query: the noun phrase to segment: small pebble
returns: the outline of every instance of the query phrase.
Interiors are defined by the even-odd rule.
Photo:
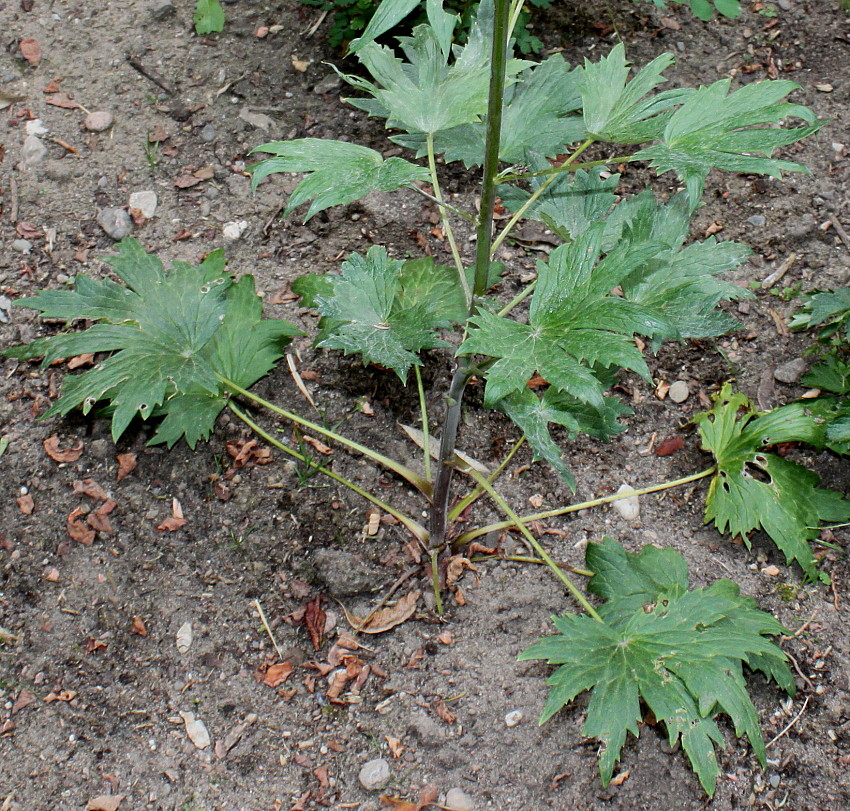
[[[445,807],[451,811],[474,811],[474,803],[471,797],[465,793],[462,789],[456,787],[448,790],[445,800]]]
[[[363,765],[358,774],[358,779],[362,787],[369,791],[379,790],[385,787],[389,781],[390,777],[390,766],[386,760],[380,758],[369,761]]]
[[[781,781],[780,775],[776,774],[772,774],[769,778],[769,783],[773,789],[778,787]]]
[[[766,219],[763,215],[757,214],[749,217],[747,221],[753,226],[760,227],[765,225]]]
[[[141,191],[132,193],[129,198],[129,207],[140,211],[146,219],[152,219],[156,211],[158,202],[157,195],[152,191]]]
[[[32,135],[39,136],[47,134],[49,131],[41,119],[34,119],[26,122],[25,129],[27,135]]]
[[[88,114],[85,118],[83,124],[86,130],[94,132],[102,132],[109,129],[113,125],[114,121],[113,115],[109,112],[105,111],[96,111]]]
[[[101,210],[97,217],[97,222],[107,235],[117,241],[122,239],[129,235],[133,229],[133,223],[131,217],[123,208],[109,207]]]
[[[157,3],[150,12],[152,19],[156,21],[163,21],[168,19],[176,14],[176,7],[170,2],[166,2]]]
[[[672,383],[668,391],[668,396],[670,400],[676,403],[684,403],[688,398],[690,393],[687,382],[682,380],[678,380]]]
[[[633,521],[637,519],[640,513],[639,498],[636,494],[635,495],[612,502],[612,508],[622,516],[626,521]],[[622,484],[617,492],[618,494],[633,491],[634,488],[627,484]]]
[[[777,381],[788,384],[797,384],[807,369],[807,362],[802,358],[796,358],[779,365],[774,371],[774,377]]]
[[[21,151],[21,163],[23,168],[31,168],[44,160],[48,153],[47,148],[41,140],[35,135],[28,135],[25,139]]]
[[[518,725],[523,719],[523,714],[520,710],[515,710],[510,712],[506,714],[504,720],[507,727],[514,727]]]
[[[226,223],[223,227],[222,232],[225,239],[232,241],[239,240],[249,225],[246,221],[235,221]]]
[[[13,250],[23,254],[29,254],[33,246],[33,244],[29,240],[23,239],[16,239],[11,243],[11,247]]]
[[[215,128],[212,124],[207,124],[201,129],[200,136],[201,140],[208,142],[213,142],[217,136],[217,132]]]

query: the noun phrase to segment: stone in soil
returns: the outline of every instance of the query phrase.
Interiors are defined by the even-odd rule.
[[[514,727],[518,725],[523,719],[523,713],[517,709],[506,714],[504,720],[507,727]]]
[[[30,168],[42,162],[48,154],[47,148],[41,140],[36,135],[28,135],[24,141],[21,151],[21,164],[22,168]]]
[[[240,239],[248,226],[247,221],[232,221],[234,222],[229,222],[224,225],[222,231],[224,238],[230,241],[234,241]]]
[[[613,509],[621,515],[626,521],[633,521],[638,519],[640,511],[639,502],[639,497],[636,495],[635,495],[612,502]],[[634,490],[629,484],[622,484],[617,492],[618,494]]]
[[[684,403],[688,398],[690,393],[687,381],[677,380],[670,387],[668,393],[670,400],[676,403]]]
[[[389,781],[390,777],[390,767],[386,760],[380,758],[369,761],[362,766],[358,775],[358,779],[362,787],[369,791],[379,790],[385,787]]]
[[[11,244],[11,248],[15,251],[24,254],[29,254],[33,246],[33,245],[29,240],[23,239],[15,239]]]
[[[788,384],[797,384],[807,369],[807,362],[802,358],[796,358],[779,365],[774,371],[774,378],[780,382]]]
[[[86,130],[94,132],[102,132],[109,129],[114,124],[114,119],[111,113],[107,111],[95,111],[88,114],[85,118],[83,124]]]
[[[456,787],[451,789],[447,792],[445,800],[445,807],[451,811],[474,811],[474,800],[461,789]]]
[[[217,136],[217,132],[215,127],[211,124],[206,124],[202,129],[200,133],[201,139],[206,142],[213,142]]]
[[[146,219],[150,219],[154,217],[158,202],[157,195],[152,191],[142,191],[132,193],[129,198],[129,207],[140,211]]]
[[[129,214],[123,208],[109,207],[101,210],[97,217],[97,222],[107,235],[117,241],[122,239],[129,235],[133,229],[133,223]]]

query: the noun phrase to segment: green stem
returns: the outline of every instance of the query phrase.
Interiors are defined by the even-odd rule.
[[[537,279],[534,279],[531,283],[527,285],[517,296],[497,313],[500,317],[504,316],[531,294],[535,288],[537,283]]]
[[[488,560],[506,560],[515,562],[528,563],[539,565],[547,565],[544,560],[526,555],[505,555],[493,554],[491,555],[485,555],[475,556],[470,559],[472,563],[482,562]],[[588,570],[575,567],[568,564],[556,561],[557,565],[562,568],[584,577],[592,577],[595,573]]]
[[[552,176],[546,181],[536,190],[532,194],[508,222],[504,228],[493,242],[490,250],[492,255],[502,243],[515,225],[525,214],[525,213],[554,181],[558,175],[553,173]],[[570,165],[588,148],[595,142],[595,138],[587,138],[559,167],[561,170]]]
[[[440,589],[439,572],[439,550],[432,548],[429,553],[431,562],[432,584],[433,591],[435,598],[435,607],[439,616],[443,615],[444,611]]]
[[[476,487],[466,496],[457,503],[448,513],[448,520],[451,522],[457,519],[468,506],[476,501],[484,492],[482,488]],[[524,434],[515,444],[503,460],[487,478],[491,484],[499,477],[521,446],[525,443],[526,438]]]
[[[579,169],[583,169],[609,165],[616,163],[627,163],[637,160],[637,155],[627,155],[586,162],[563,164],[547,169],[530,172],[503,175],[499,179],[501,183],[541,176],[560,174],[566,172],[578,171]]]
[[[521,13],[525,0],[512,0],[511,10],[510,11],[507,35],[508,41],[514,35],[514,31],[516,27],[520,13]]]
[[[716,472],[717,467],[712,467],[706,470],[672,481],[650,486],[642,489],[619,493],[543,512],[525,516],[520,520],[527,522],[538,521],[610,503],[633,496],[638,496],[673,488],[710,476]],[[459,545],[491,532],[512,528],[516,525],[509,521],[503,521],[469,531],[456,538],[453,543]]]
[[[518,527],[529,543],[550,569],[567,587],[574,597],[590,616],[602,623],[602,619],[578,588],[566,574],[551,557],[507,503],[495,490],[485,477],[471,468],[468,472],[491,497],[498,506],[506,515],[510,521],[511,525]]]
[[[315,463],[271,435],[255,422],[230,400],[228,406],[232,412],[259,436],[273,446],[333,479],[375,505],[381,510],[396,518],[423,544],[427,544],[428,533],[423,527],[406,515],[400,512],[363,489],[353,482],[325,467]]]
[[[413,189],[423,196],[445,209],[474,224],[476,220],[475,216],[446,202],[427,192],[423,189],[415,185],[411,185],[409,188]]]
[[[432,496],[433,488],[431,482],[422,477],[402,464],[320,425],[314,423],[294,413],[281,408],[241,387],[229,380],[220,376],[222,383],[232,391],[277,414],[310,430],[320,434],[362,454],[399,475],[415,487],[428,498]]]
[[[414,364],[414,370],[416,379],[419,401],[423,436],[424,468],[425,478],[431,482],[431,466],[429,425],[426,401],[423,383],[419,366]]]
[[[459,278],[468,306],[472,298],[464,267],[447,213],[442,205],[443,199],[436,168],[433,138],[433,133],[426,133],[426,142],[428,163],[434,195],[440,206],[441,222],[450,246],[453,258],[459,275]]]

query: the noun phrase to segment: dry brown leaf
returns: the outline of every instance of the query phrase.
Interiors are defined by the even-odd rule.
[[[203,181],[202,180],[190,174],[183,174],[176,178],[173,185],[179,189],[183,189],[190,188],[199,184]]]
[[[19,49],[22,57],[30,64],[35,67],[39,65],[42,55],[41,49],[36,40],[29,38],[20,39],[19,45]]]
[[[380,799],[382,807],[390,809],[393,811],[420,811],[421,807],[418,803],[416,803],[387,795],[381,795]]]
[[[103,504],[87,516],[86,522],[92,529],[109,534],[114,533],[108,515],[116,508],[116,502],[108,499]]]
[[[673,454],[684,447],[684,439],[680,436],[673,436],[665,439],[657,446],[654,452],[656,456],[661,457],[668,456]]]
[[[45,703],[52,703],[58,701],[67,703],[72,701],[77,697],[78,693],[72,690],[62,690],[58,692],[52,691],[43,699]]]
[[[438,699],[434,705],[434,709],[439,718],[449,725],[451,725],[455,723],[457,719],[456,715],[450,711],[446,703],[443,699]]]
[[[81,480],[73,481],[73,493],[80,495],[85,495],[96,500],[107,501],[109,497],[105,490],[91,478]]]
[[[187,735],[195,747],[199,749],[204,749],[210,745],[211,741],[209,733],[203,721],[195,717],[194,713],[180,711],[178,715],[183,719]]]
[[[330,455],[333,453],[333,449],[319,440],[309,436],[303,435],[302,437],[303,441],[310,445],[319,453],[325,455]]]
[[[55,461],[60,463],[73,462],[78,460],[82,454],[83,444],[79,439],[73,447],[65,448],[61,448],[59,439],[56,434],[44,440],[43,445],[45,452]]]
[[[49,96],[45,99],[46,104],[65,109],[75,109],[79,108],[79,104],[68,96],[68,93],[60,92]]]
[[[47,581],[52,582],[58,582],[60,578],[59,570],[55,567],[49,567],[44,571],[43,576]]]
[[[86,807],[86,811],[117,811],[124,795],[100,795],[89,800]]]
[[[291,663],[287,661],[269,666],[265,672],[262,679],[262,683],[272,688],[276,688],[285,681],[292,673],[294,669]]]
[[[26,515],[31,515],[34,510],[34,502],[31,494],[28,493],[17,498],[16,502],[21,512]]]
[[[329,781],[329,771],[327,766],[321,766],[313,769],[313,774],[322,788],[328,788],[330,784]]]
[[[414,589],[390,607],[384,608],[363,619],[358,618],[349,612],[343,607],[347,620],[356,631],[371,634],[383,633],[403,623],[415,613],[417,603],[421,593],[418,589]]]
[[[317,596],[308,602],[305,608],[304,621],[309,633],[314,651],[321,649],[326,620],[326,614],[321,607],[321,597]]]
[[[460,580],[466,570],[476,573],[478,569],[467,557],[460,555],[454,555],[448,559],[446,567],[446,583],[447,587],[452,587]]]
[[[401,740],[385,734],[385,739],[392,755],[393,759],[397,760],[401,757],[404,751],[404,747]]]
[[[172,532],[177,530],[186,525],[187,521],[183,516],[182,508],[179,501],[174,497],[172,500],[172,516],[166,519],[157,526],[157,531],[168,531]]]
[[[56,77],[49,82],[42,89],[42,93],[47,94],[51,94],[59,92],[60,88],[59,84],[60,80],[60,77]]]
[[[79,355],[72,358],[68,361],[67,366],[70,371],[84,366],[89,366],[93,365],[94,359],[94,353],[85,353],[80,355]]]
[[[101,640],[89,636],[85,641],[84,648],[87,653],[92,653],[98,650],[107,648],[109,644]]]
[[[214,753],[218,759],[223,759],[227,754],[241,739],[247,729],[257,721],[258,716],[252,713],[247,716],[244,721],[231,729],[226,735],[224,739],[217,741],[214,747]]]
[[[184,622],[177,631],[175,641],[178,652],[184,654],[188,652],[191,647],[193,640],[193,630],[190,622]]]
[[[166,141],[170,137],[161,124],[157,124],[148,135],[148,139],[149,143],[160,143]]]
[[[92,546],[96,535],[94,530],[79,520],[80,516],[85,514],[84,510],[78,507],[69,514],[66,524],[67,532],[72,539],[87,546]]]
[[[616,786],[620,786],[627,780],[630,775],[630,770],[626,770],[613,777],[610,781],[610,785]]]
[[[471,558],[473,554],[491,555],[495,555],[498,551],[496,547],[488,547],[474,540],[467,548],[467,557]]]
[[[27,706],[36,702],[37,700],[36,696],[29,690],[21,690],[18,695],[11,708],[10,714],[15,715]]]
[[[143,620],[140,616],[134,616],[133,619],[130,633],[144,637],[146,637],[148,633],[146,626]]]
[[[214,177],[215,173],[213,168],[209,166],[203,167],[197,170],[192,173],[194,177],[202,181],[211,179]]]
[[[440,643],[449,646],[454,644],[454,640],[453,636],[451,632],[446,631],[440,634],[437,638]]]
[[[116,477],[116,481],[120,481],[132,472],[137,466],[137,455],[134,453],[127,453],[123,454],[119,454],[115,457],[118,463],[118,469]]]

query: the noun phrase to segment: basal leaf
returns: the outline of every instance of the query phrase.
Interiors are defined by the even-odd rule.
[[[198,35],[203,35],[220,32],[224,29],[225,17],[224,12],[218,0],[196,0],[196,6],[193,18],[195,30]]]
[[[98,322],[83,332],[57,335],[6,351],[11,356],[27,359],[43,355],[45,364],[59,357],[90,352],[113,352],[89,371],[66,377],[62,395],[46,412],[45,417],[66,413],[79,406],[86,413],[99,401],[112,403],[112,434],[117,440],[135,416],[167,415],[165,426],[153,440],[172,443],[185,434],[190,445],[209,433],[224,401],[223,376],[246,388],[268,372],[279,355],[280,346],[299,330],[284,321],[261,320],[261,302],[254,292],[253,279],[248,275],[234,285],[226,273],[223,252],[215,251],[196,267],[177,260],[167,272],[155,256],[147,254],[138,241],[128,238],[119,243],[119,255],[108,259],[116,274],[127,284],[126,288],[109,280],[97,281],[78,275],[74,290],[45,292],[17,303],[40,310],[48,317],[85,318]]]
[[[552,618],[560,635],[543,639],[521,654],[520,659],[544,658],[558,667],[548,681],[551,689],[541,719],[541,724],[586,689],[591,691],[583,732],[603,743],[599,766],[603,784],[607,785],[629,732],[638,736],[642,719],[641,700],[666,727],[671,746],[679,739],[706,793],[713,795],[719,771],[714,748],[724,743],[714,720],[721,712],[731,717],[737,735],[746,734],[761,763],[765,765],[765,751],[757,714],[747,694],[742,665],[756,666],[792,694],[795,683],[783,653],[767,636],[782,633],[784,629],[773,617],[757,609],[753,600],[741,596],[735,583],[719,581],[708,588],[688,590],[687,570],[680,552],[647,547],[637,553],[629,553],[609,538],[587,547],[587,565],[594,573],[589,588],[604,598],[599,621],[588,616],[564,615]]]
[[[764,529],[790,562],[797,561],[809,578],[817,577],[813,555],[808,542],[818,535],[821,521],[850,520],[850,502],[817,487],[818,477],[802,466],[768,451],[776,443],[800,441],[821,449],[826,441],[826,422],[802,403],[794,403],[761,415],[750,407],[748,400],[742,394],[733,394],[728,383],[715,399],[713,408],[696,416],[704,449],[713,453],[719,468],[711,484],[706,502],[705,522],[713,521],[718,530],[740,536],[749,544],[748,534],[756,529]]]
[[[360,353],[365,363],[374,363],[392,369],[404,382],[411,365],[421,365],[417,353],[423,349],[448,345],[434,333],[435,327],[447,325],[446,315],[434,311],[430,303],[398,297],[401,289],[403,262],[389,258],[385,248],[374,246],[363,256],[352,254],[342,266],[341,276],[327,277],[333,286],[332,296],[316,295],[316,308],[328,319],[317,339],[318,346],[343,350],[347,354]]]
[[[782,171],[806,172],[805,166],[771,157],[777,147],[793,143],[818,131],[824,122],[816,122],[809,108],[781,101],[798,86],[792,82],[776,80],[749,84],[729,93],[731,80],[724,79],[692,92],[667,123],[662,134],[662,142],[639,151],[635,157],[647,161],[661,173],[674,170],[686,185],[692,201],[700,200],[705,179],[711,168],[718,168],[735,172],[781,176]],[[797,117],[809,122],[809,126],[786,129],[754,128],[758,125],[778,122],[790,117]]]
[[[608,55],[597,62],[586,60],[582,74],[578,76],[576,82],[581,96],[585,128],[589,136],[601,141],[616,143],[642,143],[658,137],[670,115],[671,108],[682,103],[692,95],[693,91],[689,89],[668,91],[649,96],[665,79],[660,74],[676,60],[672,54],[662,54],[643,68],[629,81],[630,70],[623,45],[618,43]]]
[[[358,145],[340,141],[308,138],[262,144],[251,151],[276,155],[251,166],[253,187],[270,174],[281,172],[303,172],[310,173],[294,190],[288,202],[286,214],[308,201],[312,201],[305,216],[305,222],[320,211],[333,206],[346,204],[359,199],[374,191],[391,191],[419,181],[428,181],[430,176],[427,169],[396,157],[385,159],[377,151]]]

